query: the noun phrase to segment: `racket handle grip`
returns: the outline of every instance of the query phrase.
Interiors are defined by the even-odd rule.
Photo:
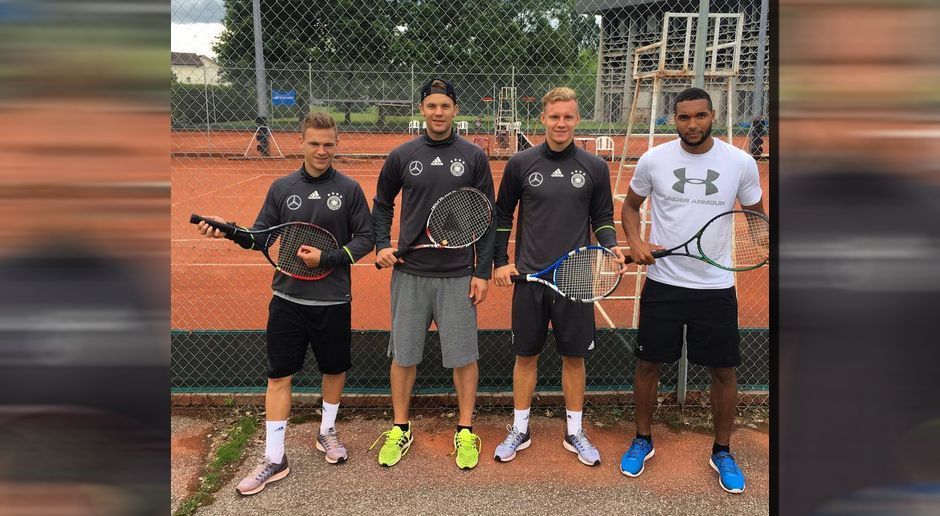
[[[511,275],[510,277],[510,281],[514,283],[522,283],[526,282],[526,275]]]
[[[225,233],[231,235],[237,231],[237,227],[231,224],[217,222],[217,221],[206,219],[196,214],[191,214],[190,221],[191,224],[197,225],[201,222],[204,222],[208,225]]]
[[[393,255],[396,259],[409,253],[411,249],[405,248],[407,249],[399,249],[395,251],[394,251]],[[376,261],[375,265],[377,269],[381,270],[383,267],[377,262]]]
[[[651,252],[652,256],[657,259],[666,256],[670,254],[668,250],[661,249],[659,250],[655,250]],[[624,255],[625,260],[624,264],[626,265],[634,263],[634,258],[629,254]]]

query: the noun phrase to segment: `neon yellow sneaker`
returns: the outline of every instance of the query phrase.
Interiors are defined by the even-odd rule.
[[[409,421],[409,429],[406,433],[400,427],[393,425],[391,429],[382,433],[368,450],[372,450],[379,440],[385,437],[385,441],[379,452],[378,459],[378,463],[383,466],[391,467],[398,463],[410,448],[413,441],[412,427]]]
[[[456,464],[461,469],[472,469],[477,465],[480,452],[482,449],[482,442],[479,436],[464,428],[454,434],[454,451],[452,454],[456,453]]]

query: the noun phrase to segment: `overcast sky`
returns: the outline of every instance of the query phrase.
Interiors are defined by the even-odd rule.
[[[212,44],[223,28],[221,21],[224,15],[222,0],[171,0],[171,50],[177,52],[191,52],[212,57],[216,57],[211,48]]]

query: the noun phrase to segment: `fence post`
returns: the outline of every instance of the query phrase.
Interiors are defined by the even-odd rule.
[[[211,129],[210,120],[211,114],[209,102],[209,97],[208,78],[207,67],[203,65],[204,79],[204,87],[205,101],[206,115],[207,137],[207,147],[211,153]]]
[[[256,85],[256,91],[258,111],[258,115],[265,118],[267,124],[268,112],[268,108],[266,86],[267,82],[266,78],[263,51],[263,44],[260,5],[260,0],[252,0],[253,14],[254,39],[255,61]]]
[[[685,408],[687,394],[688,370],[687,345],[686,334],[687,336],[687,326],[683,325],[683,339],[682,352],[678,364],[677,393],[677,403],[681,408]]]
[[[763,97],[765,48],[766,44],[768,15],[769,4],[768,0],[762,0],[759,27],[759,33],[757,53],[755,67],[755,72],[754,90],[752,112],[752,120],[763,114]]]
[[[706,43],[708,27],[709,0],[700,0],[699,5],[699,11],[695,47],[695,55],[694,70],[695,76],[693,86],[704,89],[705,56],[706,52]]]

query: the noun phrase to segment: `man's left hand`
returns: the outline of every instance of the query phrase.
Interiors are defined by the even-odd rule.
[[[475,306],[481,303],[486,297],[488,285],[488,280],[475,277],[471,277],[469,296]]]
[[[308,267],[313,268],[317,267],[319,265],[321,258],[321,251],[314,247],[306,245],[301,245],[297,251],[297,255]]]
[[[625,258],[618,246],[614,246],[610,248],[610,249],[617,258],[616,263],[620,263],[620,269],[619,274],[623,275],[628,271],[628,267],[625,263]]]

